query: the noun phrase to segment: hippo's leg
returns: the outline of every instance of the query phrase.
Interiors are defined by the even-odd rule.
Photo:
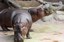
[[[15,25],[17,26],[14,26],[14,42],[24,42],[22,35],[21,29],[20,29],[19,25]]]
[[[31,26],[30,26],[26,35],[27,39],[31,39],[31,37],[29,33],[29,32],[31,28]]]
[[[1,26],[1,27],[3,30],[4,31],[11,31],[5,26]]]
[[[30,29],[30,32],[33,32],[33,29]]]

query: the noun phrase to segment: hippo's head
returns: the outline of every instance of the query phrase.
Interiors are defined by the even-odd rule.
[[[50,8],[49,9],[50,5],[51,4],[47,4],[45,5],[42,4],[37,7],[33,8],[32,8],[28,10],[32,17],[33,22],[34,22],[40,19],[45,16],[47,16],[51,14],[49,10]]]

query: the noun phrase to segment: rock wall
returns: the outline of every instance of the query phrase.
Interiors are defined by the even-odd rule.
[[[64,23],[64,12],[62,11],[56,11],[56,13],[52,13],[52,14],[43,18],[42,17],[42,21],[47,22],[53,22]]]

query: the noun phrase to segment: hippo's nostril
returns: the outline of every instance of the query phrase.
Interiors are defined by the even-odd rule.
[[[44,3],[43,5],[45,5]]]
[[[43,9],[47,11],[49,9],[45,8]]]

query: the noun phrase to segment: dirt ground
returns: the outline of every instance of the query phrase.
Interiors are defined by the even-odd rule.
[[[32,32],[30,32],[30,34],[32,38],[33,39],[25,39],[24,42],[64,42],[64,24],[62,23],[56,23],[44,22],[40,21],[42,22],[39,21],[35,23],[33,23],[32,28],[34,31]],[[6,32],[4,31],[0,31],[0,42],[13,42],[14,41],[13,38],[14,38],[13,33],[14,35],[13,31]]]

